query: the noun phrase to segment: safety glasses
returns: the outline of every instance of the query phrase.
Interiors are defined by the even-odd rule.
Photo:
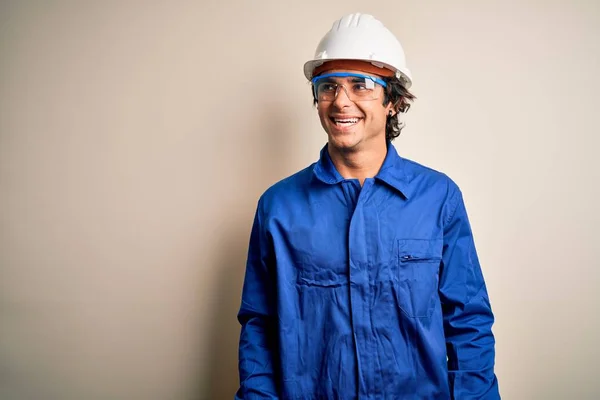
[[[354,101],[374,100],[380,97],[380,91],[377,86],[386,87],[386,82],[379,78],[362,74],[354,73],[339,72],[320,75],[312,79],[314,94],[317,101],[334,101],[338,93],[340,88],[343,88],[349,100]]]

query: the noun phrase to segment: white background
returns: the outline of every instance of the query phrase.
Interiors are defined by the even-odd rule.
[[[350,12],[372,13],[399,37],[406,51],[417,100],[406,117],[407,126],[395,143],[400,154],[449,174],[463,191],[496,318],[497,370],[503,399],[591,399],[600,397],[597,367],[600,331],[598,246],[600,237],[598,134],[600,79],[600,2],[590,1],[220,1],[172,2],[95,1],[11,1],[0,2],[0,399],[229,399],[237,389],[237,314],[250,226],[258,197],[269,185],[315,161],[325,139],[301,68],[334,20]]]

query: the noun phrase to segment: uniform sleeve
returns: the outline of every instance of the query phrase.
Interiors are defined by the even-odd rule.
[[[450,197],[448,217],[445,222],[444,235],[443,261],[440,276],[440,293],[442,304],[448,361],[448,376],[452,399],[460,400],[475,399],[479,400],[500,399],[497,379],[494,372],[495,352],[495,340],[491,329],[494,321],[486,287],[476,252],[471,229],[460,190],[456,189]]]
[[[239,370],[240,386],[235,396],[235,400],[278,399],[276,387],[274,360],[275,339],[273,301],[273,287],[272,273],[269,268],[271,257],[264,229],[260,203],[259,201],[251,233],[240,309],[238,315],[238,320],[241,325],[241,330],[239,346]]]

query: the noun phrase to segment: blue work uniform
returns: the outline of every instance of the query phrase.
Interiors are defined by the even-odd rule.
[[[242,326],[239,350],[240,387],[235,399],[478,399],[499,399],[498,383],[494,373],[495,341],[491,329],[494,320],[462,196],[456,184],[445,175],[399,156],[389,141],[387,155],[378,174],[361,184],[355,179],[344,179],[334,167],[325,145],[318,162],[272,186],[260,197],[251,234],[241,305],[238,318]]]

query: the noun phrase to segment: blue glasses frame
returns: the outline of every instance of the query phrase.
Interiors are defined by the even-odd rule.
[[[313,85],[320,80],[331,77],[356,77],[368,79],[380,85],[385,88],[388,84],[386,82],[379,78],[367,75],[355,73],[338,72],[334,73],[325,74],[314,77],[311,81]]]

